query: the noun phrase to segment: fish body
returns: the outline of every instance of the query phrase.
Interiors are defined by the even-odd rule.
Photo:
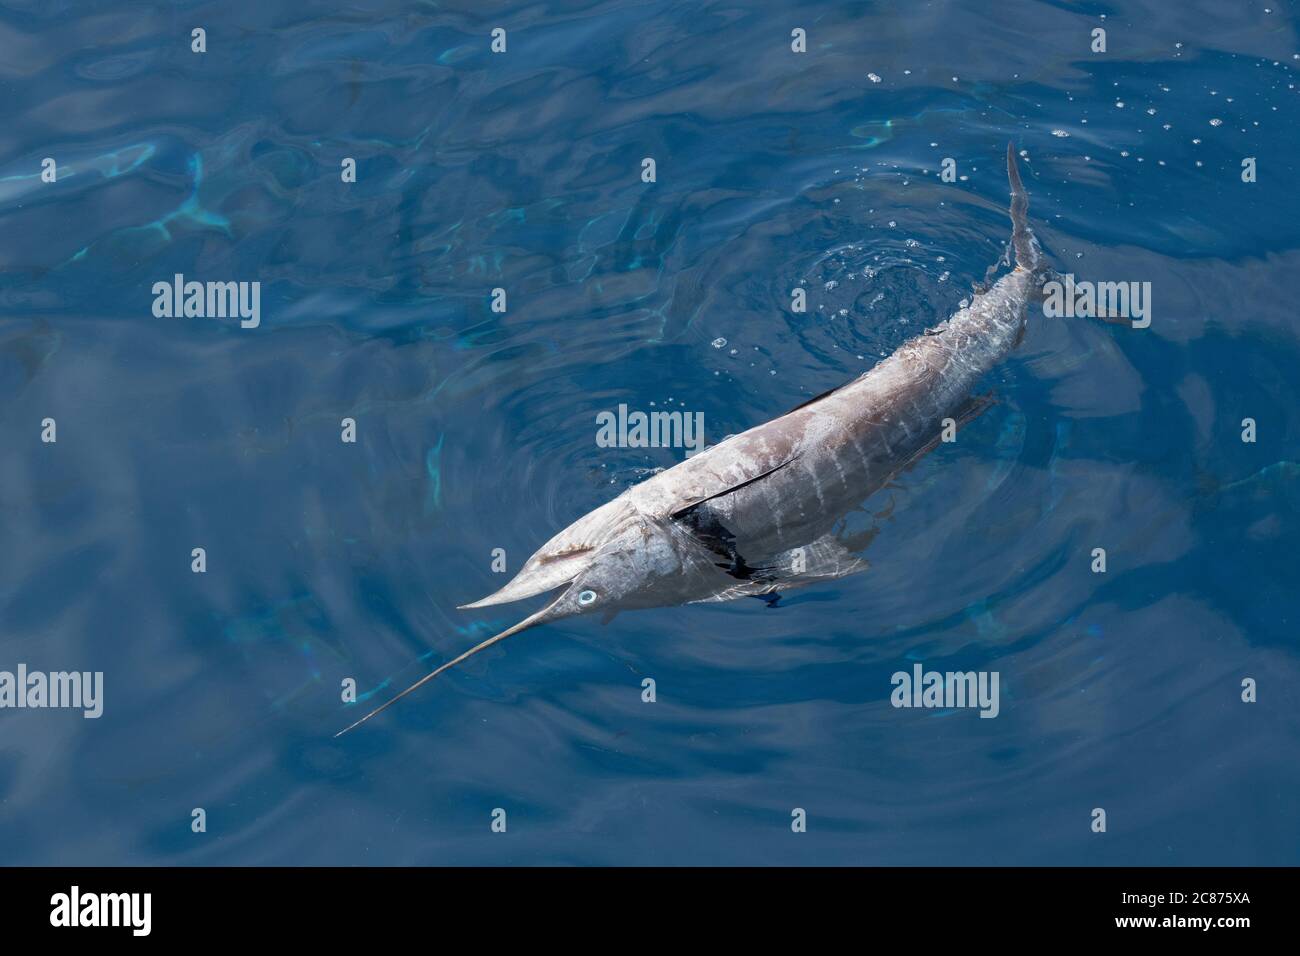
[[[1027,221],[1027,200],[1010,145],[1007,154],[1015,267],[944,322],[909,340],[863,375],[772,420],[740,433],[638,484],[574,522],[537,550],[505,587],[466,609],[506,603],[565,588],[548,606],[443,665],[356,723],[361,723],[433,677],[492,644],[541,623],[602,610],[607,618],[622,610],[731,599],[762,594],[854,573],[867,565],[833,533],[844,515],[937,444],[945,424],[957,425],[980,413],[990,400],[970,397],[977,382],[1012,352],[1024,333],[1028,304],[1043,280],[1046,263]]]

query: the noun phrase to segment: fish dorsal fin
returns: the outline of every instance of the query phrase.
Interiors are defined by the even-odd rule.
[[[717,491],[684,503],[669,514],[672,519],[681,518],[692,510],[707,502],[733,493],[745,487],[755,483],[771,475],[797,460],[800,456],[796,453],[778,464],[756,475],[740,480]]]
[[[790,409],[786,414],[799,410],[818,402],[838,392],[857,381],[856,378],[848,382],[843,383],[806,400]]]

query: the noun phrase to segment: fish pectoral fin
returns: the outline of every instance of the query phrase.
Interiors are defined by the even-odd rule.
[[[834,535],[829,533],[807,544],[772,556],[766,566],[752,569],[752,575],[688,603],[722,602],[749,596],[761,596],[835,579],[863,571],[869,567],[869,563],[855,553]]]
[[[760,596],[774,592],[780,586],[769,582],[755,581],[742,581],[703,597],[694,599],[686,603],[715,603],[728,601],[749,596]]]
[[[803,546],[783,552],[773,560],[777,570],[768,578],[787,588],[843,577],[866,569],[870,564],[847,546],[844,540],[834,534],[828,533]],[[849,539],[862,548],[874,537],[874,530]]]
[[[738,549],[734,534],[721,523],[716,516],[705,510],[691,509],[681,517],[674,519],[678,528],[686,532],[694,544],[706,550],[713,566],[718,568],[731,577],[738,580],[748,580],[765,569],[752,567]]]

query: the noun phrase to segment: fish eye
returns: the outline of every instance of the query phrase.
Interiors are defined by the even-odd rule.
[[[596,593],[591,590],[584,590],[579,593],[578,598],[577,598],[579,605],[584,606],[592,604],[596,599]]]

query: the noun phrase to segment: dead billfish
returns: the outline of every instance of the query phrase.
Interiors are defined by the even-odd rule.
[[[977,381],[1011,352],[1023,334],[1028,303],[1049,270],[1027,220],[1028,202],[1011,147],[1007,150],[1015,268],[940,325],[908,341],[865,374],[773,420],[732,437],[632,487],[563,530],[532,555],[512,581],[495,593],[464,608],[476,608],[516,601],[560,588],[565,589],[544,608],[442,665],[343,731],[368,720],[439,674],[500,641],[538,625],[578,615],[603,612],[607,619],[621,610],[714,601],[764,594],[845,576],[867,566],[833,530],[842,517],[938,443],[945,419],[966,422],[988,406],[990,399],[970,396]]]

